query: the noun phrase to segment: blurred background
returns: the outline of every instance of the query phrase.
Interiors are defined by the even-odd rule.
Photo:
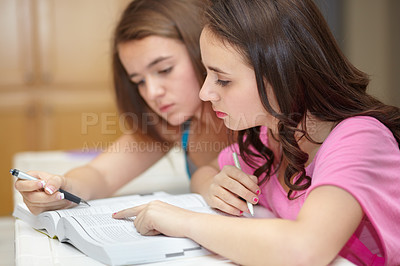
[[[12,179],[9,173],[15,153],[26,151],[65,150],[84,151],[91,149],[101,151],[121,133],[114,97],[111,76],[111,44],[112,32],[119,15],[130,0],[0,0],[0,189],[0,216],[9,216],[13,210],[12,191]],[[371,75],[369,92],[386,103],[400,106],[400,71],[400,21],[398,17],[400,13],[400,0],[315,0],[323,12],[343,51],[358,68]]]

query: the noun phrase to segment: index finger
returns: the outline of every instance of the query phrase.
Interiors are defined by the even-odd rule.
[[[48,179],[55,175],[53,174],[41,171],[31,170],[30,170],[26,172],[28,174],[39,179],[47,181],[47,179]]]
[[[121,219],[129,217],[137,216],[146,206],[146,204],[142,205],[140,205],[135,207],[129,208],[116,212],[112,214],[112,217],[116,219]]]
[[[251,175],[249,175],[244,172],[236,167],[227,165],[223,167],[223,169],[227,175],[241,184],[249,190],[256,194],[258,190],[259,192],[259,187],[257,183],[257,178]]]
[[[33,181],[29,180],[23,180],[17,179],[14,185],[15,189],[19,191],[20,192],[26,192],[35,191],[44,188],[45,184],[45,181],[41,180],[37,180]]]
[[[41,171],[32,171],[32,170],[27,172],[28,174],[33,176],[39,179],[42,183],[43,187],[47,194],[53,194],[62,186],[63,182],[63,177],[59,175],[56,175],[49,173]]]

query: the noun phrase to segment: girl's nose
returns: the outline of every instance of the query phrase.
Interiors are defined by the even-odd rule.
[[[156,78],[148,78],[146,81],[146,85],[147,95],[150,100],[154,100],[161,96],[165,93],[165,89],[163,87],[161,82]]]
[[[199,96],[202,101],[210,101],[214,102],[219,100],[219,96],[217,92],[213,89],[212,82],[211,83],[207,80],[209,79],[207,77],[203,84],[199,93]]]

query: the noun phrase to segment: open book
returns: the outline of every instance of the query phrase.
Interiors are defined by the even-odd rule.
[[[13,215],[53,238],[57,237],[59,241],[70,243],[86,255],[103,263],[111,265],[120,265],[146,263],[186,257],[199,256],[210,254],[210,252],[188,238],[175,238],[162,235],[156,236],[142,236],[136,230],[133,223],[133,219],[117,220],[112,218],[112,213],[127,208],[143,204],[155,200],[160,200],[190,210],[207,213],[217,213],[209,207],[201,196],[197,194],[172,195],[162,192],[158,192],[150,195],[136,195],[95,200],[89,202],[91,207],[78,206],[74,208],[61,210],[44,212],[36,216],[29,212],[25,204],[18,204],[14,210]]]

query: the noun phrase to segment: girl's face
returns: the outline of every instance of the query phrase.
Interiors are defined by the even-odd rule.
[[[128,75],[133,83],[137,84],[140,94],[149,106],[159,115],[172,125],[180,125],[189,118],[200,113],[201,107],[201,101],[198,96],[200,85],[198,81],[188,53],[184,44],[177,40],[156,36],[150,36],[140,40],[135,40],[119,44],[118,49],[120,59]]]
[[[207,77],[200,91],[200,98],[204,101],[210,101],[214,110],[219,118],[223,119],[225,125],[232,130],[241,130],[262,125],[267,126],[273,130],[276,126],[276,122],[272,116],[266,111],[262,104],[258,93],[254,70],[249,65],[244,62],[241,55],[228,42],[224,43],[217,38],[206,28],[202,32],[200,39],[200,45],[203,64],[207,70]],[[275,99],[269,99],[273,108],[277,105]],[[272,95],[272,88],[267,84],[267,93]]]

